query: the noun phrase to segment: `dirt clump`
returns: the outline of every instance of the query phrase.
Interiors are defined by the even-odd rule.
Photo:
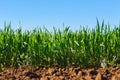
[[[120,68],[87,68],[85,69],[77,67],[68,67],[64,68],[52,67],[34,67],[30,66],[28,67],[20,67],[16,69],[17,68],[7,68],[7,69],[0,72],[0,80],[120,80]]]

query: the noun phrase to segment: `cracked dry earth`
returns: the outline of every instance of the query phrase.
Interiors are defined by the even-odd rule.
[[[120,80],[120,68],[88,68],[84,69],[77,67],[78,68],[72,67],[61,68],[53,67],[49,68],[45,67],[41,67],[43,66],[36,68],[37,67],[32,67],[28,66],[30,67],[20,67],[16,69],[14,68],[8,68],[5,70],[0,72],[0,80]]]

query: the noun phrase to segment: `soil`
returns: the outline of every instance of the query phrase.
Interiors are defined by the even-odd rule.
[[[24,68],[26,67],[12,68],[7,68],[7,69],[0,72],[0,80],[120,80],[120,68],[116,68],[118,67],[114,68],[87,68],[85,69],[77,67],[68,67],[64,68],[52,67],[44,67],[42,66],[38,67],[34,67],[30,66],[28,67]]]

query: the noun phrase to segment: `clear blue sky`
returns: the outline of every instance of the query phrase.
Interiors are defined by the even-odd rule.
[[[105,23],[110,23],[110,25],[118,25],[120,22],[120,0],[1,0],[0,3],[0,28],[3,28],[4,21],[8,22],[7,23],[11,22],[12,26],[14,29],[18,28],[19,22],[21,22],[22,29],[33,29],[33,28],[38,26],[40,27],[44,25],[50,30],[54,27],[53,26],[57,27],[58,28],[63,27],[63,22],[65,25],[66,26],[71,26],[71,29],[75,30],[79,28],[80,25],[84,25],[82,26],[88,25],[88,27],[94,27],[96,24],[96,17],[98,18],[100,22],[104,19],[105,21]]]

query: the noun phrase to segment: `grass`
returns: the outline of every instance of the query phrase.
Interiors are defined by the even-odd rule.
[[[15,67],[23,66],[27,65],[34,66],[53,66],[57,65],[60,67],[71,66],[90,67],[101,67],[101,63],[102,64],[104,60],[104,62],[107,67],[119,66],[120,62],[120,25],[113,27],[115,28],[111,30],[109,25],[104,24],[104,20],[102,23],[102,25],[101,26],[97,20],[97,24],[95,29],[89,30],[90,29],[84,27],[80,27],[80,29],[74,32],[68,27],[64,28],[64,30],[62,31],[58,29],[54,28],[53,27],[54,31],[52,32],[50,32],[46,29],[37,28],[33,29],[35,30],[22,32],[22,29],[20,28],[16,30],[12,30],[10,24],[8,25],[5,24],[3,30],[0,30],[0,68]]]

